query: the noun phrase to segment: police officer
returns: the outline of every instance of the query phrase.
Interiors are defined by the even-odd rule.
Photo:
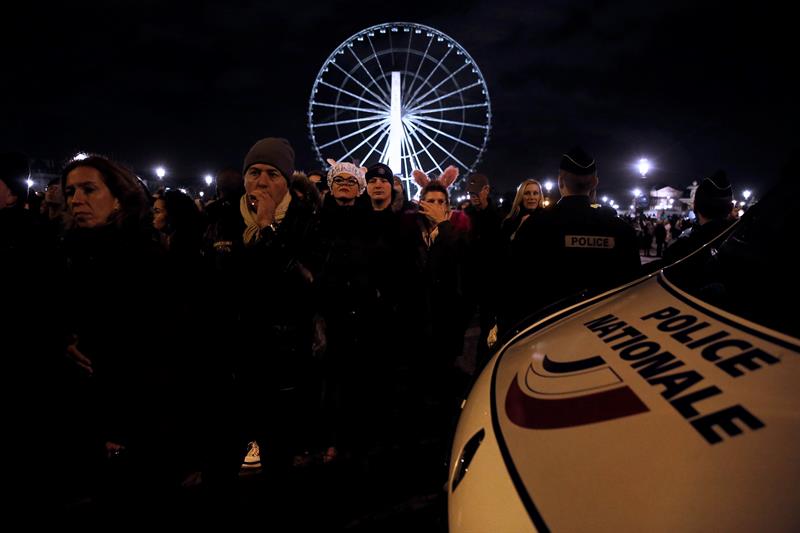
[[[732,222],[731,215],[733,200],[733,191],[725,171],[719,170],[710,177],[704,179],[695,191],[693,203],[693,209],[697,217],[697,224],[683,232],[665,251],[663,265],[668,265],[688,255],[712,240],[726,229]]]
[[[558,179],[561,198],[553,208],[541,210],[527,220],[519,229],[513,244],[511,261],[517,290],[514,295],[507,295],[501,329],[510,327],[517,321],[558,300],[585,290],[607,289],[633,279],[640,271],[640,262],[635,233],[632,227],[616,216],[615,212],[593,206],[590,198],[598,183],[595,160],[579,147],[575,147],[562,156]]]

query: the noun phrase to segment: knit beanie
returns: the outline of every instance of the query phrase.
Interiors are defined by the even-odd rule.
[[[295,153],[289,142],[285,138],[268,137],[260,140],[254,144],[247,154],[244,161],[243,173],[246,173],[249,167],[258,163],[270,165],[278,169],[287,181],[289,182],[294,171],[294,163]]]

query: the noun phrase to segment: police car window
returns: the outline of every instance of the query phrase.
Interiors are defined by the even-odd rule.
[[[781,332],[800,338],[800,323],[797,319],[796,307],[800,302],[800,282],[797,263],[792,259],[794,246],[800,233],[800,217],[793,213],[791,204],[798,201],[800,191],[796,183],[784,179],[762,200],[748,211],[738,223],[692,256],[665,270],[664,275],[669,281],[701,300],[738,316]]]

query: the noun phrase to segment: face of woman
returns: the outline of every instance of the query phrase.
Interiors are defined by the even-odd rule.
[[[523,193],[523,206],[527,209],[531,210],[536,209],[539,205],[541,198],[541,191],[538,185],[530,183],[525,186]]]
[[[153,221],[153,225],[156,230],[163,231],[165,230],[167,223],[167,214],[166,205],[164,200],[159,198],[155,201],[153,210],[154,216]]]
[[[346,175],[333,177],[331,188],[334,198],[338,199],[347,200],[353,199],[357,197],[359,192],[358,180],[354,176]]]
[[[87,166],[74,168],[67,176],[66,181],[65,195],[68,207],[77,226],[85,228],[92,228],[109,224],[111,215],[120,208],[120,203],[113,195],[103,180],[101,174],[97,169]]]

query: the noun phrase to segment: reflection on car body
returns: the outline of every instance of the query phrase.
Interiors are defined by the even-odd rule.
[[[800,509],[795,491],[800,481],[800,463],[793,457],[800,444],[799,420],[800,334],[797,313],[773,302],[777,296],[792,304],[799,300],[793,265],[782,256],[786,240],[798,232],[797,222],[789,217],[789,202],[797,198],[796,185],[784,183],[710,244],[674,265],[623,286],[533,320],[496,344],[499,349],[476,382],[463,410],[453,443],[448,503],[450,531],[717,530],[797,530],[800,526]]]

